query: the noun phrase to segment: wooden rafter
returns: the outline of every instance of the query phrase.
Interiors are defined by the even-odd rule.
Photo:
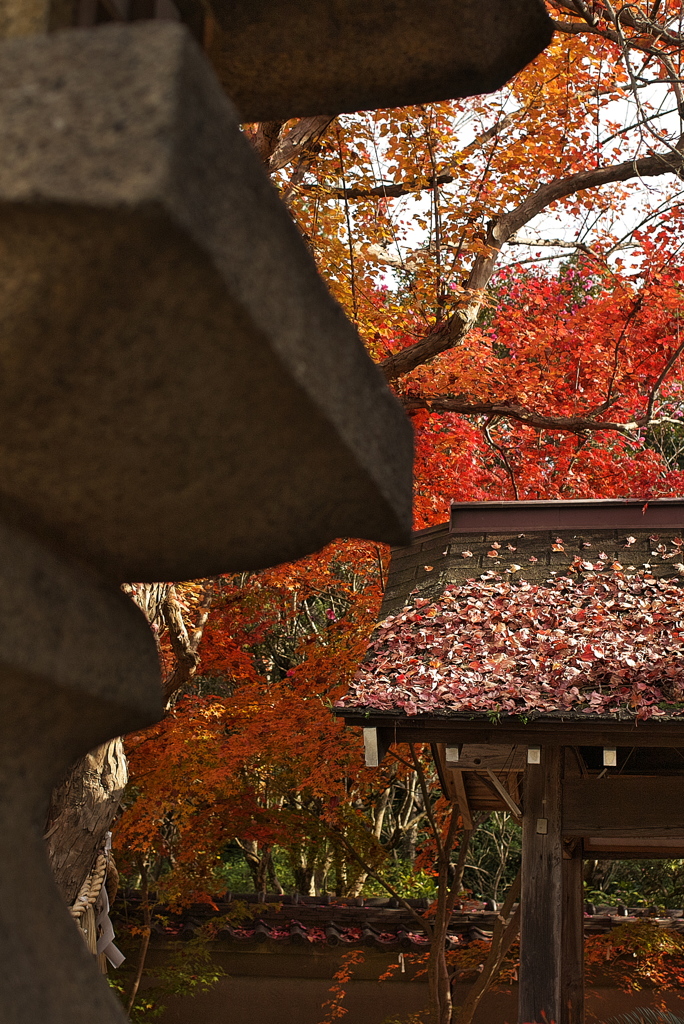
[[[499,778],[488,766],[481,775],[484,779],[500,797],[513,816],[519,824],[523,816],[521,810]]]

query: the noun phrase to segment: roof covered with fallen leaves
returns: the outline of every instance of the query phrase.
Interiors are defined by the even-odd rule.
[[[393,564],[388,585],[391,601],[402,606],[382,620],[374,635],[365,662],[339,706],[345,710],[421,715],[516,716],[605,716],[638,719],[684,719],[684,540],[678,535],[620,535],[610,530],[591,537],[562,535],[458,537],[444,527],[425,531]],[[412,577],[402,582],[407,552],[415,554],[420,554]],[[441,559],[439,568],[426,561],[426,542]],[[413,588],[402,599],[401,588]]]

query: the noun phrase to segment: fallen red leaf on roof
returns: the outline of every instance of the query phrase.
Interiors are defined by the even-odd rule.
[[[409,714],[473,712],[507,714],[578,712],[602,715],[620,713],[643,719],[653,717],[684,717],[684,627],[683,582],[678,578],[656,578],[647,570],[628,575],[610,567],[604,571],[579,576],[572,573],[535,584],[490,573],[446,589],[436,601],[415,598],[413,604],[379,624],[365,662],[339,706],[347,708],[365,708]],[[578,559],[576,569],[588,570],[591,563]]]

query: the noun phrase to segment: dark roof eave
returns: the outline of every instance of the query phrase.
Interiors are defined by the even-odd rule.
[[[571,530],[575,529],[608,530],[677,529],[684,528],[684,499],[678,498],[655,499],[651,501],[630,498],[616,499],[552,500],[496,502],[453,502],[451,508],[451,532],[456,534],[508,532],[521,530],[530,532],[552,530]]]
[[[441,742],[452,743],[467,742],[533,745],[597,745],[664,747],[684,747],[684,718],[661,718],[639,721],[627,713],[622,716],[559,712],[551,715],[538,714],[504,715],[497,719],[480,714],[454,713],[408,715],[402,712],[385,711],[369,708],[335,708],[336,716],[342,718],[347,726],[380,728],[392,734],[389,742]]]

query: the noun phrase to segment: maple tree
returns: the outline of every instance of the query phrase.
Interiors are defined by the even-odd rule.
[[[549,4],[571,12],[555,44],[509,87],[496,105],[476,100],[343,119],[321,142],[314,159],[303,160],[282,184],[323,271],[413,418],[417,442],[416,526],[443,521],[450,498],[655,496],[679,491],[682,474],[649,444],[649,431],[679,417],[681,288],[677,226],[681,211],[676,181],[663,207],[644,210],[643,223],[620,238],[619,220],[646,176],[676,173],[682,165],[676,138],[664,138],[653,107],[648,112],[635,91],[635,120],[617,125],[610,109],[635,86],[635,60],[648,49],[656,68],[641,60],[638,75],[666,76],[679,103],[672,59],[678,64],[682,41],[652,22],[658,13],[668,27],[680,5],[621,8],[617,14],[610,4]],[[417,621],[408,626],[405,711],[425,710],[448,687],[438,633],[453,626],[441,605],[425,630],[425,649],[415,652]],[[482,707],[553,702],[541,687],[531,696],[511,684],[512,666],[474,666],[468,654],[469,697],[476,693]],[[521,238],[522,229],[555,203],[577,226],[555,248],[574,253],[556,272],[544,272],[541,251],[547,240]],[[382,628],[376,670],[367,688],[369,705],[382,700],[382,643],[403,627],[395,621]],[[578,648],[576,669],[583,687],[565,687],[571,703],[592,700],[597,692]],[[524,271],[504,252],[526,244],[538,262]],[[443,984],[432,1009],[435,1020],[451,1018]],[[516,585],[492,585],[504,603],[515,595]],[[640,703],[641,715],[657,712],[657,699]],[[566,624],[559,619],[551,625],[562,635]],[[414,609],[407,617],[419,620],[424,609]],[[587,664],[605,659],[592,651]],[[644,123],[656,132],[644,140]]]
[[[58,885],[67,903],[73,903],[97,856],[104,846],[106,836],[118,812],[128,778],[127,764],[122,738],[115,738],[92,751],[73,765],[60,785],[53,791],[48,812],[45,833],[50,863]],[[137,584],[124,587],[145,614],[156,637],[163,631],[166,643],[159,650],[162,663],[162,686],[167,700],[191,678],[197,669],[197,649],[206,619],[213,586],[210,580],[194,584],[185,584],[177,590],[172,584]],[[115,864],[109,863],[110,887],[113,899],[117,885]]]
[[[680,369],[681,266],[680,120],[681,4],[672,1],[648,5],[548,1],[557,31],[553,44],[497,95],[396,110],[256,126],[253,134],[259,151],[277,179],[329,285],[356,322],[369,349],[413,418],[417,439],[416,526],[441,520],[451,498],[606,496],[673,493],[682,481],[648,444],[654,425],[668,425]],[[549,255],[567,257],[559,272],[543,270]],[[549,237],[548,222],[560,215],[562,237]]]
[[[585,953],[584,958],[587,980],[590,985],[611,984],[628,993],[647,991],[668,992],[679,991],[684,981],[684,939],[679,932],[663,928],[648,918],[626,922],[603,934],[588,935],[584,942]],[[473,982],[476,989],[481,976],[483,959],[487,964],[497,940],[495,935],[491,942],[476,941],[448,953],[447,958],[455,980]],[[517,982],[519,966],[519,946],[517,941],[512,941],[502,956],[497,957],[491,981],[496,986],[505,986]],[[466,996],[466,1000],[455,1019],[461,1024],[471,1019],[471,999]]]
[[[410,821],[402,814],[413,809],[412,824],[423,819],[427,837],[414,866],[436,871],[439,890],[445,894],[427,921],[406,903],[417,924],[432,937],[434,949],[443,948],[451,910],[460,893],[469,835],[460,836],[460,858],[454,875],[451,860],[459,825],[458,809],[444,800],[436,800],[421,751],[411,749],[410,762],[396,755],[379,771],[364,768],[359,736],[331,716],[329,704],[342,694],[367,645],[381,596],[382,554],[375,546],[349,542],[331,546],[323,555],[265,572],[218,580],[199,650],[198,672],[191,689],[176,700],[162,723],[127,739],[132,785],[127,809],[117,826],[114,842],[120,866],[141,881],[144,909],[142,953],[127,1003],[133,1008],[151,931],[153,902],[173,907],[215,898],[225,891],[222,863],[227,843],[235,839],[246,855],[256,891],[282,891],[272,855],[275,846],[287,852],[299,891],[321,891],[330,871],[338,893],[354,892],[370,877],[402,901],[402,895],[386,878],[382,864]],[[430,962],[431,993],[449,986],[443,958],[435,956]]]
[[[272,856],[275,845],[286,852],[299,891],[307,892],[324,887],[327,874],[334,870],[338,889],[352,888],[359,877],[344,854],[350,846],[373,866],[383,855],[374,830],[373,811],[383,782],[363,766],[359,737],[331,717],[330,704],[341,694],[366,645],[380,599],[383,553],[374,546],[339,542],[317,557],[263,572],[223,578],[212,583],[212,601],[199,646],[196,678],[175,699],[161,723],[127,740],[132,785],[127,808],[114,833],[117,858],[128,874],[140,877],[147,906],[143,943],[148,942],[151,926],[150,903],[161,900],[169,907],[210,900],[226,890],[222,869],[226,845],[237,841],[251,870],[255,891],[283,891]],[[163,656],[170,658],[174,651],[164,630],[160,635]],[[128,1001],[132,1008],[136,992],[131,989]],[[133,987],[142,973],[143,954]]]

